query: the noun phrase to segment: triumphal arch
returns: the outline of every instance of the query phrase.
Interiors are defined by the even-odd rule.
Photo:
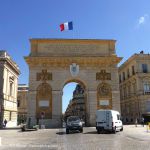
[[[68,83],[74,81],[83,85],[85,89],[85,102],[87,123],[90,127],[95,125],[95,113],[97,109],[112,109],[120,111],[120,99],[119,88],[118,71],[117,64],[120,62],[121,58],[116,56],[115,47],[115,40],[77,39],[30,39],[31,46],[31,50],[30,55],[24,58],[29,66],[29,85],[28,108],[28,119],[30,120],[30,124],[33,125],[38,123],[43,124],[47,127],[61,127],[62,111],[62,103],[63,87]]]

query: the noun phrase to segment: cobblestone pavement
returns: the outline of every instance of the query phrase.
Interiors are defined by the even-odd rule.
[[[124,131],[122,132],[118,132],[115,134],[97,134],[96,129],[93,127],[84,128],[84,132],[82,133],[71,133],[66,135],[65,133],[65,129],[43,129],[36,131],[30,131],[22,132],[19,130],[0,130],[0,150],[31,150],[44,150],[42,149],[47,150],[47,149],[52,150],[150,150],[150,131],[147,132],[147,128],[139,125],[136,127],[133,125],[127,125],[129,126],[124,126]]]

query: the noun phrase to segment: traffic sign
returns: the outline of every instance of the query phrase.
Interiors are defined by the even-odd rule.
[[[42,111],[41,114],[41,115],[42,120],[45,116],[45,112]]]

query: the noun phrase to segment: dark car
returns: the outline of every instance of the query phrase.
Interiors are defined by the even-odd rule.
[[[78,116],[71,116],[67,118],[66,127],[66,134],[69,134],[70,131],[80,131],[82,134],[83,130],[83,124],[81,120]]]

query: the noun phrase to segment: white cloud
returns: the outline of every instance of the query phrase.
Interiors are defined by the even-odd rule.
[[[143,16],[141,18],[140,16],[138,23],[140,24],[138,25],[143,24],[145,23],[145,17]]]
[[[142,25],[146,23],[148,21],[149,17],[149,15],[147,14],[142,15],[144,16],[139,17],[137,25],[138,28]]]

